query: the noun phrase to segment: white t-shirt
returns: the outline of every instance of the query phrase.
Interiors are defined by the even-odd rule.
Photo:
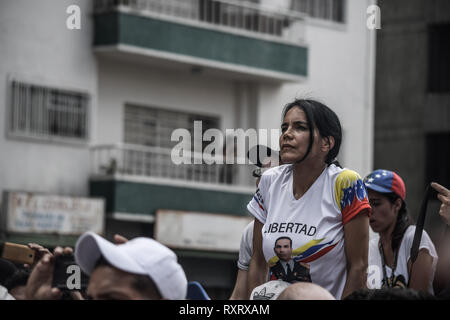
[[[4,287],[0,285],[0,300],[15,300],[15,298],[11,295],[9,294],[7,289]]]
[[[368,270],[367,285],[369,289],[379,289],[382,285],[383,276],[382,262],[378,245],[379,245],[379,238],[375,238],[370,241],[369,246],[369,265]],[[416,226],[409,226],[406,230],[399,248],[397,264],[395,272],[395,276],[403,275],[407,286],[409,281],[408,268],[408,262],[410,259],[410,253],[413,242]],[[434,294],[433,285],[432,285],[436,268],[438,257],[435,247],[426,231],[424,229],[422,236],[419,249],[427,249],[429,254],[433,258],[432,271],[432,275],[429,288],[429,293]],[[392,274],[392,269],[386,265],[386,272],[388,279]]]
[[[263,252],[271,270],[270,281],[277,278],[275,268],[279,260],[274,250],[276,240],[281,237],[289,237],[292,241],[292,260],[308,268],[311,281],[326,289],[337,298],[341,298],[347,277],[344,243],[344,231],[343,226],[360,212],[366,209],[370,212],[366,189],[359,175],[354,171],[340,168],[332,164],[325,169],[308,190],[300,199],[296,200],[293,194],[293,165],[284,165],[267,170],[262,176],[257,192],[246,208],[264,225],[262,231],[263,245]]]
[[[237,264],[238,268],[242,270],[247,271],[249,268],[251,258],[253,250],[253,237],[254,221],[253,219],[246,227],[242,235],[240,244],[239,257]]]

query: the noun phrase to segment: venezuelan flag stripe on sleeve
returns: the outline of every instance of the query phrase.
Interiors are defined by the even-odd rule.
[[[343,170],[336,179],[335,184],[335,199],[337,205],[341,211],[343,224],[345,224],[358,214],[360,212],[367,209],[370,216],[371,209],[369,204],[365,186],[359,174],[351,170]]]

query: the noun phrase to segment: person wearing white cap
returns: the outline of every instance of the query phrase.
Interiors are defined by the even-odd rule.
[[[139,237],[120,244],[113,244],[95,233],[87,232],[78,239],[75,248],[75,261],[87,275],[91,275],[87,292],[93,299],[163,299],[178,300],[185,299],[187,291],[187,281],[186,276],[173,251],[153,239],[143,237]]]
[[[114,244],[91,232],[87,232],[80,237],[76,243],[75,260],[84,272],[90,276],[87,292],[92,299],[128,300],[171,299],[185,299],[188,288],[187,280],[182,267],[178,264],[176,255],[173,251],[154,240],[149,238],[136,238],[129,241],[121,236],[115,235],[114,240],[118,244]],[[47,251],[36,264],[27,282],[25,293],[25,300],[57,300],[62,298],[63,292],[53,285],[53,276],[56,258],[62,255],[73,255],[73,248],[56,247],[53,254]],[[72,290],[71,295],[73,300],[83,300],[82,293]]]

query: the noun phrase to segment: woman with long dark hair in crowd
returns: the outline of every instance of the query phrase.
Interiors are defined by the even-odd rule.
[[[251,214],[255,217],[253,243],[254,248],[249,271],[249,296],[252,289],[270,280],[282,280],[292,283],[300,281],[310,281],[326,289],[334,296],[339,299],[360,288],[365,287],[368,251],[370,209],[365,188],[360,176],[354,171],[341,168],[334,163],[341,145],[342,133],[340,122],[336,114],[328,107],[317,101],[300,99],[288,104],[283,110],[280,141],[280,154],[283,165],[267,170],[262,176],[257,192],[247,207]]]
[[[407,211],[405,199],[406,195],[405,185],[401,177],[394,172],[380,169],[373,172],[364,179],[372,209],[372,215],[370,219],[370,225],[373,231],[379,234],[379,238],[371,239],[369,246],[369,268],[368,287],[374,289],[400,287],[408,287],[420,291],[426,291],[433,294],[433,280],[438,257],[434,245],[425,230],[423,232],[416,261],[412,264],[410,258],[410,254],[415,232],[415,227],[412,223]]]

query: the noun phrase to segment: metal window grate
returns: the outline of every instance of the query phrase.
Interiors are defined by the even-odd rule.
[[[170,140],[171,134],[175,129],[182,128],[188,129],[193,137],[194,134],[194,121],[202,121],[202,128],[203,132],[211,128],[219,128],[219,117],[214,117],[196,114],[149,107],[127,105],[125,108],[125,127],[124,142],[128,144],[133,144],[156,147],[167,148],[172,148],[178,143]]]
[[[179,141],[171,141],[171,135],[173,131],[179,128],[187,129],[194,138],[194,121],[202,121],[202,133],[209,129],[219,128],[220,119],[216,117],[149,107],[125,105],[124,147],[112,150],[98,150],[98,154],[102,157],[99,152],[107,152],[106,159],[118,166],[117,171],[126,174],[167,178],[177,180],[219,184],[233,184],[234,169],[226,165],[188,164],[175,165],[171,159],[171,150]],[[203,154],[191,153],[192,163],[194,163],[194,158],[202,157]],[[103,164],[103,168],[111,168],[108,164]],[[211,142],[204,142],[204,148]],[[112,156],[115,151],[117,155]]]
[[[342,23],[344,22],[344,12],[345,0],[292,0],[291,5],[291,10],[299,12],[309,15],[310,17],[332,21]]]
[[[11,86],[9,133],[13,135],[48,139],[54,137],[82,140],[87,139],[87,123],[88,119],[87,112],[89,99],[88,94],[24,83],[12,80]]]
[[[241,31],[249,32],[255,34],[272,37],[279,39],[289,40],[288,33],[290,26],[295,22],[299,22],[303,20],[303,16],[297,12],[290,11],[284,8],[280,8],[269,5],[261,6],[258,0],[248,0],[244,1],[238,0],[96,0],[94,7],[95,13],[101,13],[119,7],[128,9],[139,12],[149,12],[164,17],[169,17],[203,23]]]

